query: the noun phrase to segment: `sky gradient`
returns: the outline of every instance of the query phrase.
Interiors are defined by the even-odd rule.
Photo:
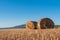
[[[41,19],[42,18],[47,17],[52,19],[56,25],[60,25],[60,1],[58,0],[0,0],[0,28],[11,27],[18,25],[24,24],[28,21],[32,20],[33,21],[37,21]]]

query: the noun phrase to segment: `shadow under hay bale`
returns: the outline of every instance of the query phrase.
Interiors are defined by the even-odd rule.
[[[26,23],[26,29],[37,29],[37,22],[33,21],[30,21]]]
[[[54,23],[51,19],[47,18],[42,18],[38,23],[38,24],[37,28],[40,29],[40,28],[42,29],[46,29],[49,28],[47,29],[54,28]]]

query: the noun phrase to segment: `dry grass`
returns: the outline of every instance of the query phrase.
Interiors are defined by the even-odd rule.
[[[55,29],[60,29],[60,27],[56,27]]]
[[[22,29],[11,29],[7,30],[0,30],[0,40],[60,40],[60,29],[43,29],[41,30],[42,29],[38,30],[36,29],[37,30],[31,29],[32,30],[28,29],[30,30]]]

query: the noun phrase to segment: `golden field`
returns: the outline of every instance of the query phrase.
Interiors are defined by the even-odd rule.
[[[60,29],[34,29],[36,30],[32,29],[27,30],[25,29],[8,29],[4,30],[0,30],[0,40],[60,40]]]

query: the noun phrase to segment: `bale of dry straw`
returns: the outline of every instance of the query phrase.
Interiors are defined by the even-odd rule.
[[[33,21],[28,21],[26,24],[26,29],[37,29],[37,28],[36,25],[37,27],[37,22]]]
[[[47,18],[42,18],[38,23],[38,24],[37,28],[41,29],[39,28],[43,29],[50,28],[54,28],[54,23],[51,19]]]

